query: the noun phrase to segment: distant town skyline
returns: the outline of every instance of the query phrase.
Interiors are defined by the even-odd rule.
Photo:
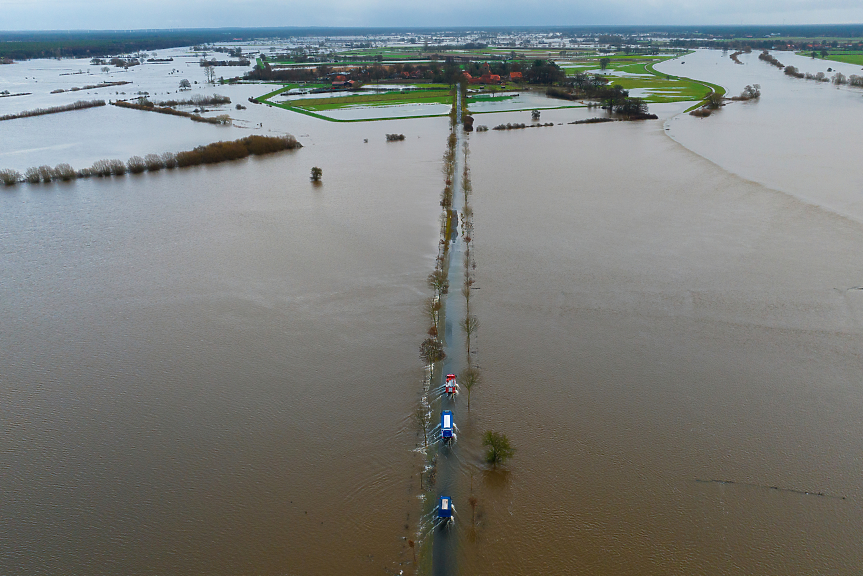
[[[562,26],[597,25],[779,25],[863,23],[863,3],[856,0],[828,0],[816,3],[799,0],[733,0],[712,4],[691,0],[613,0],[600,3],[584,0],[515,1],[511,0],[445,0],[417,5],[395,0],[320,0],[316,2],[225,0],[173,2],[165,0],[145,0],[130,4],[104,0],[0,0],[3,17],[0,30],[107,30],[130,29],[309,26],[428,27],[451,26]]]

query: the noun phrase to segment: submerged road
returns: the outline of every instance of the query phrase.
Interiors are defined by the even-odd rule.
[[[444,374],[459,374],[469,365],[466,350],[466,337],[459,324],[466,314],[465,300],[461,293],[464,277],[462,264],[464,244],[456,225],[448,254],[447,271],[450,289],[444,298],[445,321],[444,335],[446,358],[443,363]],[[441,446],[438,455],[435,499],[442,495],[451,496],[454,508],[454,516],[458,516],[458,510],[466,506],[464,497],[459,497],[457,482],[459,475],[458,444],[457,440],[448,446]],[[459,540],[458,518],[448,524],[434,528],[432,573],[436,576],[451,576],[457,573],[456,560]],[[465,160],[462,151],[465,134],[461,128],[462,114],[461,90],[456,90],[456,120],[454,128],[457,138],[455,168],[453,182],[453,208],[462,216],[464,205],[464,195],[461,189],[461,176]],[[450,400],[445,394],[441,396],[439,409],[435,413],[439,425],[441,410],[452,410],[456,428],[467,403],[463,401]]]

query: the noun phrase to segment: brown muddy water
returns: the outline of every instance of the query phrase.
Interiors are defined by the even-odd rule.
[[[421,367],[416,346],[425,326],[420,307],[437,248],[441,156],[448,119],[343,126],[324,123],[300,151],[205,168],[0,190],[0,236],[2,243],[0,382],[2,501],[0,508],[0,574],[378,574],[409,558],[406,541],[419,514],[413,475],[415,434],[411,418],[420,389]],[[383,134],[394,129],[410,134],[410,140],[388,145]],[[314,188],[307,175],[314,164],[324,169],[323,185]]]
[[[247,133],[260,122],[260,132],[293,132],[305,146],[301,151],[202,168],[0,190],[0,491],[0,574],[394,574],[411,571],[407,539],[415,537],[420,511],[415,413],[423,375],[417,349],[427,327],[421,309],[437,248],[447,118],[338,125],[263,107],[248,107],[241,125],[227,131],[146,113],[127,116],[148,145],[122,144],[128,153],[158,152]],[[733,153],[708,156],[710,138],[733,143],[760,108],[752,106],[700,121],[600,124],[471,134],[476,289],[470,303],[482,326],[471,342],[485,379],[473,392],[470,417],[459,404],[457,566],[462,574],[855,574],[863,563],[861,327],[863,224],[831,203],[805,198],[782,179]],[[78,144],[75,129],[40,153],[37,134],[26,134],[25,152],[9,144],[10,123],[2,123],[0,154],[14,168],[61,161],[73,149],[78,168],[104,156]],[[506,470],[490,473],[480,467],[479,435],[488,427],[508,434],[518,452]],[[820,179],[847,207],[857,201],[856,164],[813,159],[834,167]],[[163,147],[153,135],[167,119],[192,130]],[[771,158],[798,150],[804,138],[776,137]],[[477,124],[528,121],[526,113],[478,115]],[[542,121],[565,122],[588,116],[587,111],[547,110]],[[480,501],[475,529],[465,501],[471,486]],[[260,89],[244,85],[231,94],[239,103]],[[309,169],[324,169],[323,186],[309,185]],[[405,133],[405,142],[385,143],[384,133]],[[845,112],[861,104],[841,94]]]
[[[519,452],[507,474],[487,475],[480,482],[481,524],[464,554],[465,574],[854,574],[863,563],[863,482],[861,476],[863,388],[860,384],[863,302],[860,265],[863,225],[726,172],[668,139],[659,122],[540,130],[471,137],[479,295],[474,305],[483,325],[476,342],[486,383],[474,393],[473,430],[502,429],[512,438]],[[770,487],[825,494],[810,495]]]

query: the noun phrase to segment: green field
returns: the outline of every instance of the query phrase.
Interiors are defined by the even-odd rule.
[[[828,60],[852,64],[863,66],[863,53],[836,53],[834,54],[829,54],[827,57]]]
[[[517,94],[505,94],[501,95],[487,94],[478,94],[474,95],[468,95],[468,102],[488,102],[501,101],[508,100],[514,98]]]
[[[340,97],[297,99],[279,103],[292,108],[300,108],[312,111],[322,111],[347,108],[357,106],[369,107],[376,106],[388,106],[406,104],[451,104],[451,96],[448,90],[429,90],[427,91],[395,92],[389,92],[378,94],[351,95]]]
[[[577,57],[564,58],[554,57],[569,75],[588,70],[599,70],[599,58],[610,58],[604,74],[610,84],[618,84],[627,90],[644,90],[642,97],[647,103],[694,102],[702,103],[712,92],[726,93],[722,87],[706,82],[678,76],[659,73],[652,66],[680,54],[665,53],[660,55],[623,54],[586,56],[580,52]],[[320,114],[327,111],[358,107],[379,107],[409,104],[451,104],[450,88],[444,85],[420,84],[424,89],[404,92],[394,91],[373,94],[353,95],[349,93],[333,97],[321,98],[300,98],[276,102],[272,98],[300,85],[288,84],[257,99],[262,103],[329,120],[335,120]],[[469,101],[478,103],[513,98],[510,94],[493,94],[498,89],[493,86],[487,89],[493,93],[477,94],[469,97]],[[385,57],[393,56],[395,52],[389,49],[365,49],[352,51],[357,54],[381,55]],[[516,51],[525,56],[554,55],[554,51],[521,49]],[[419,48],[399,52],[402,57],[415,57]],[[304,87],[316,87],[308,84]]]
[[[662,103],[684,101],[701,101],[717,88],[724,94],[724,90],[709,83],[671,75],[666,75],[654,70],[653,65],[669,59],[670,55],[647,56],[643,55],[621,55],[599,56],[574,60],[567,64],[561,64],[569,76],[579,72],[596,71],[601,67],[598,59],[608,57],[609,61],[606,68],[601,74],[607,78],[610,84],[618,84],[627,90],[644,89],[650,91],[642,98],[648,103]]]
[[[863,66],[863,52],[859,51],[842,51],[840,52],[833,52],[828,55],[826,59],[832,61],[854,64]],[[796,54],[802,56],[811,57],[811,51],[797,51]],[[815,51],[819,53],[815,59],[823,60],[820,55],[820,51]]]

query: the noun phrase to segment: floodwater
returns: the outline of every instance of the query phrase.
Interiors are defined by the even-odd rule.
[[[0,489],[0,574],[312,574],[397,572],[411,557],[406,541],[419,516],[413,414],[421,386],[422,368],[417,351],[425,326],[420,306],[437,249],[441,161],[449,118],[341,125],[251,104],[246,117],[264,124],[263,133],[293,133],[305,144],[301,150],[207,167],[0,190],[0,238],[3,244],[0,289]],[[183,149],[185,132],[198,127],[187,119],[131,113],[154,143],[143,150]],[[41,139],[55,142],[47,127],[63,126],[85,111],[40,117]],[[206,125],[197,137],[207,142],[252,131]],[[24,165],[66,161],[54,148]],[[265,86],[218,89],[231,96],[265,92]],[[323,184],[312,187],[308,177],[311,166],[323,168]],[[0,124],[3,143],[19,129],[5,122]],[[387,143],[386,132],[405,133],[405,142]],[[79,166],[104,156],[82,150]]]
[[[171,150],[252,133],[294,133],[304,149],[208,167],[63,184],[23,185],[0,191],[2,274],[0,282],[0,549],[0,574],[394,574],[412,571],[407,539],[415,537],[420,512],[416,425],[412,422],[423,380],[418,348],[428,325],[421,311],[439,240],[439,197],[448,118],[338,124],[251,104],[231,129],[112,107],[0,123],[0,168],[69,162],[80,168],[102,158]],[[473,390],[469,417],[460,412],[456,487],[458,570],[465,574],[853,574],[863,565],[862,386],[863,275],[857,254],[863,242],[854,140],[844,126],[863,104],[862,91],[795,80],[779,98],[786,77],[756,59],[726,71],[730,93],[758,81],[764,95],[759,103],[735,103],[706,120],[676,116],[686,105],[651,106],[665,121],[557,126],[597,114],[583,109],[543,110],[541,119],[555,127],[471,135],[476,282],[470,308],[482,324],[471,343],[485,380]],[[481,465],[480,434],[488,428],[507,433],[518,452],[507,468],[490,472]],[[720,53],[685,56],[687,75],[724,83]],[[3,113],[42,106],[53,99],[34,90],[33,97],[0,99]],[[212,90],[240,102],[270,87],[226,86]],[[818,194],[804,195],[798,178],[807,163],[818,171]],[[134,90],[169,91],[180,80],[153,72],[156,89],[143,81]],[[528,122],[529,112],[483,115],[482,123]],[[749,141],[765,113],[773,135],[768,146]],[[828,145],[796,127],[818,124],[834,136]],[[126,134],[98,122],[109,112],[131,127]],[[479,499],[475,527],[463,499],[470,489]],[[321,187],[307,181],[311,166],[324,168]],[[784,100],[785,123],[769,109]],[[405,133],[406,141],[387,143],[385,133]],[[79,67],[66,61],[22,65]]]
[[[775,165],[757,174],[774,189],[737,175],[684,148],[664,134],[662,121],[478,134],[471,139],[478,293],[473,304],[482,324],[476,344],[486,383],[474,392],[472,422],[462,423],[462,449],[485,428],[505,431],[519,450],[507,473],[479,472],[481,519],[473,542],[465,548],[463,574],[853,574],[863,565],[863,481],[859,472],[863,463],[863,387],[860,383],[863,307],[859,250],[863,242],[863,225],[824,206],[799,200],[796,188],[781,189]],[[818,174],[823,188],[851,205],[860,201],[861,188],[844,186],[859,175],[853,155],[856,143],[839,125],[863,106],[860,90],[827,88],[817,111],[786,105],[798,126],[832,108],[834,141],[823,150],[836,158],[812,157],[814,167],[828,161],[833,170]],[[714,152],[731,169],[741,151],[728,152],[722,144],[746,142],[757,130],[739,124],[734,105],[701,123],[690,117],[668,121],[678,141]],[[785,155],[805,164],[802,152],[818,148],[804,132],[772,141],[760,160],[740,167],[742,174]],[[763,92],[773,94],[768,66],[739,85],[761,81]],[[770,105],[766,98],[748,106],[754,116]],[[670,117],[671,106],[655,110]]]

